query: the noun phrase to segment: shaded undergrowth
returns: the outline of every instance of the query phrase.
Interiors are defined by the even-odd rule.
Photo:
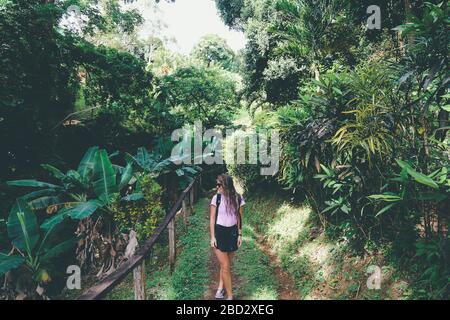
[[[405,299],[410,298],[410,291],[408,282],[400,278],[394,268],[386,262],[382,253],[370,255],[359,256],[350,251],[345,243],[330,240],[321,229],[316,215],[309,206],[300,204],[293,204],[289,200],[278,195],[250,197],[247,202],[246,217],[248,228],[252,228],[261,235],[262,240],[271,251],[272,255],[276,256],[280,262],[280,267],[293,277],[299,295],[304,299]],[[371,265],[380,266],[382,273],[382,285],[381,290],[368,290],[366,282],[369,276],[367,269]]]

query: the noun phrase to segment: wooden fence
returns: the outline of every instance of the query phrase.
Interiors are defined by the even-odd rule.
[[[133,271],[134,284],[135,300],[146,300],[145,279],[145,260],[151,251],[154,245],[167,228],[169,235],[169,259],[171,270],[173,270],[175,265],[176,253],[175,222],[175,218],[181,207],[184,221],[186,224],[188,215],[192,213],[194,202],[198,200],[201,189],[201,177],[199,174],[182,193],[170,210],[165,219],[157,228],[151,238],[147,240],[133,256],[121,265],[115,271],[79,296],[77,300],[95,300],[103,298],[107,294],[125,278],[129,274]]]

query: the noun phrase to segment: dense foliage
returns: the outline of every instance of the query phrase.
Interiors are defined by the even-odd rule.
[[[244,30],[248,38],[245,77],[249,108],[255,115],[254,126],[281,129],[282,155],[280,172],[276,177],[279,185],[290,191],[299,199],[306,198],[319,215],[323,227],[333,241],[343,241],[359,252],[376,252],[389,243],[391,249],[390,258],[408,270],[414,280],[417,296],[421,298],[438,298],[449,297],[449,212],[450,208],[448,74],[448,5],[446,1],[396,1],[372,2],[293,0],[268,1],[217,1],[225,22],[232,27]],[[229,169],[253,189],[264,180],[246,165],[234,166]],[[366,8],[372,4],[380,5],[383,15],[382,30],[370,30],[366,27],[367,19]],[[257,114],[272,114],[264,119]]]
[[[169,51],[162,40],[155,38],[137,39],[137,30],[144,21],[138,10],[125,8],[119,0],[65,1],[41,1],[1,0],[0,4],[1,62],[0,90],[1,94],[0,113],[1,152],[0,187],[1,210],[0,221],[0,280],[6,284],[0,292],[2,298],[30,299],[55,297],[64,286],[65,269],[71,264],[79,265],[86,272],[101,277],[112,272],[138,244],[149,238],[178,195],[201,169],[195,166],[176,165],[170,158],[174,144],[170,140],[172,131],[200,119],[208,125],[229,123],[238,104],[236,75],[224,68],[234,68],[234,54],[230,49],[224,56],[223,65],[198,65],[201,57],[220,55],[226,43],[218,37],[213,40],[224,46],[216,49],[201,42],[195,55],[183,57]],[[70,10],[75,6],[80,12],[76,18]]]

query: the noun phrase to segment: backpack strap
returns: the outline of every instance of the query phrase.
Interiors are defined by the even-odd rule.
[[[221,203],[221,195],[219,192],[216,196],[216,212],[215,221],[215,225],[217,225],[218,215],[219,207]]]

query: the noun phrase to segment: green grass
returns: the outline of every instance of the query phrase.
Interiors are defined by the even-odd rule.
[[[173,293],[173,298],[183,300],[195,300],[202,299],[209,282],[209,273],[208,268],[209,264],[210,254],[208,227],[209,221],[205,211],[209,203],[208,199],[202,199],[196,206],[194,214],[189,217],[189,226],[186,233],[181,236],[180,241],[183,250],[177,259],[175,270],[172,276],[171,282]]]
[[[272,269],[269,264],[269,259],[265,253],[258,249],[256,237],[254,230],[247,222],[244,217],[243,243],[236,256],[233,266],[234,274],[238,276],[241,280],[241,285],[236,288],[236,297],[252,300],[274,300],[278,299],[277,286],[277,282]]]
[[[248,199],[246,211],[246,220],[249,225],[254,227],[257,232],[266,237],[274,254],[277,255],[281,262],[280,267],[290,274],[293,278],[301,296],[307,296],[317,284],[315,273],[314,263],[306,256],[302,255],[298,255],[299,248],[308,240],[313,224],[311,220],[311,212],[309,208],[305,206],[294,206],[276,196],[270,196],[266,197],[255,197]]]

